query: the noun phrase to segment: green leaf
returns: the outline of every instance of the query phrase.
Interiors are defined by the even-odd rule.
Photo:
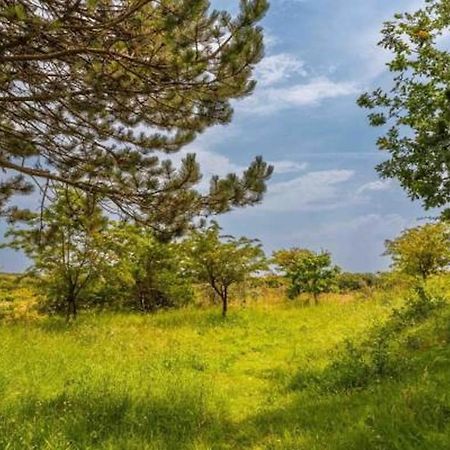
[[[21,4],[16,4],[14,7],[15,13],[18,19],[22,21],[26,20],[27,16],[26,11],[23,5]]]

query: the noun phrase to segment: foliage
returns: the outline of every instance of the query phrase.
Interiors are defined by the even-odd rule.
[[[384,272],[380,272],[378,275],[378,280],[377,287],[381,290],[389,293],[394,290],[398,290],[409,291],[417,285],[416,280],[412,278],[408,275],[402,272],[394,271],[388,271]]]
[[[378,165],[377,169],[383,177],[397,178],[413,199],[422,198],[426,207],[446,206],[450,200],[450,179],[448,175],[450,171],[450,75],[447,69],[450,63],[450,53],[439,44],[440,39],[448,35],[450,24],[450,3],[446,0],[427,0],[427,6],[413,13],[397,14],[393,20],[386,22],[382,31],[383,37],[379,45],[393,53],[393,59],[387,64],[394,77],[394,86],[388,91],[378,89],[371,93],[366,93],[359,98],[359,105],[373,111],[368,115],[371,126],[390,126],[385,135],[378,140],[378,148],[390,152],[390,159]]]
[[[194,189],[202,177],[194,154],[188,154],[176,168],[168,155],[178,151],[208,127],[229,122],[232,115],[231,100],[249,95],[253,89],[252,70],[263,54],[262,29],[257,25],[267,10],[267,0],[241,0],[239,13],[233,18],[227,11],[211,10],[208,0],[123,1],[99,0],[45,0],[39,1],[1,2],[0,63],[2,68],[0,78],[0,167],[8,170],[9,177],[0,183],[0,207],[15,192],[29,192],[32,186],[28,179],[66,183],[78,189],[108,200],[108,207],[115,205],[120,213],[137,216],[165,234],[181,233],[194,216],[220,212],[260,201],[272,169],[258,156],[241,178],[232,173],[224,178],[213,177],[209,192],[205,195]]]
[[[14,223],[6,235],[12,239],[5,245],[24,251],[34,262],[29,271],[38,277],[41,289],[47,298],[46,307],[59,311],[66,305],[67,315],[76,316],[80,300],[84,305],[97,306],[108,304],[109,308],[115,306],[138,307],[144,311],[184,305],[193,299],[193,294],[189,278],[183,276],[182,258],[179,245],[159,241],[150,228],[106,218],[94,197],[67,185],[56,189],[52,202],[43,206],[40,214],[17,214]]]
[[[340,271],[338,267],[332,265],[331,256],[328,252],[315,253],[309,250],[296,248],[289,250],[281,250],[274,253],[274,261],[285,274],[286,278],[290,281],[290,286],[288,291],[289,297],[293,298],[302,293],[308,293],[313,295],[315,303],[318,304],[318,297],[320,293],[329,292],[335,287],[336,278]]]
[[[386,241],[386,255],[392,256],[393,262],[393,268],[408,275],[414,276],[418,276],[425,279],[432,275],[448,269],[450,265],[450,225],[445,222],[436,222],[405,230],[400,236],[391,241]]]
[[[340,292],[350,292],[359,290],[370,287],[375,287],[378,282],[378,275],[371,273],[358,273],[342,272],[344,273],[339,273],[336,279],[337,287]]]
[[[35,319],[37,315],[37,306],[36,283],[33,278],[15,274],[4,274],[0,273],[0,320],[10,321]]]
[[[185,305],[193,299],[193,293],[191,283],[184,267],[182,250],[179,244],[161,242],[156,239],[152,230],[133,224],[121,222],[110,222],[105,238],[105,245],[108,256],[108,262],[104,269],[98,292],[101,301],[109,303],[121,301],[125,306],[131,304],[137,306],[143,311],[150,311],[158,309]]]
[[[297,259],[299,259],[312,253],[309,250],[296,247],[288,249],[283,249],[275,251],[272,258],[273,262],[281,271],[285,273],[291,269],[295,267]]]
[[[414,296],[409,297],[402,307],[394,310],[384,324],[375,326],[369,333],[362,343],[356,343],[350,340],[345,341],[343,347],[336,357],[325,370],[320,381],[324,388],[334,391],[343,389],[345,390],[366,387],[371,383],[378,382],[383,378],[396,378],[407,371],[408,362],[401,354],[401,340],[404,336],[406,331],[415,327],[425,321],[437,310],[442,308],[447,304],[442,297],[430,297],[423,288],[419,288]]]
[[[254,241],[243,237],[237,239],[231,236],[220,236],[221,228],[215,223],[203,230],[194,231],[184,244],[189,261],[190,271],[196,280],[208,284],[222,300],[222,316],[227,316],[229,289],[231,285],[244,281],[253,274],[266,268],[265,256],[261,246]]]
[[[34,262],[31,271],[38,275],[42,288],[58,310],[65,305],[68,317],[77,315],[77,304],[80,297],[88,295],[91,287],[99,277],[105,260],[103,233],[107,226],[107,221],[94,197],[66,185],[58,187],[55,192],[55,198],[53,202],[43,208],[40,214],[29,213],[25,216],[21,216],[16,219],[26,226],[11,228],[5,235],[11,239],[6,245],[18,250],[22,250]]]

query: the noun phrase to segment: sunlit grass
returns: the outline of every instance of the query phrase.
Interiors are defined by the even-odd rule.
[[[300,371],[319,371],[327,365],[336,346],[345,339],[363,336],[366,329],[385,319],[399,299],[383,299],[370,301],[330,301],[313,308],[293,302],[260,302],[247,307],[234,306],[228,319],[223,321],[217,309],[185,309],[149,315],[109,313],[86,313],[70,326],[55,318],[0,325],[0,448],[11,449],[107,449],[329,449],[448,449],[449,392],[447,335],[445,331],[448,315],[422,325],[419,331],[424,337],[416,354],[417,363],[403,379],[383,382],[360,391],[335,394],[324,393],[312,385],[303,389],[292,389],[292,382]]]

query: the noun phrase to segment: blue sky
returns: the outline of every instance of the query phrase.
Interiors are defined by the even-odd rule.
[[[385,156],[376,149],[375,140],[380,131],[369,128],[364,112],[354,104],[359,94],[368,89],[389,84],[390,77],[384,66],[389,54],[376,46],[383,21],[389,19],[396,12],[419,9],[424,1],[401,0],[272,0],[270,9],[263,23],[266,35],[266,56],[255,73],[259,83],[253,96],[235,103],[235,115],[231,125],[210,129],[184,151],[197,153],[207,182],[209,174],[243,170],[253,157],[260,154],[275,165],[275,172],[266,197],[261,205],[227,214],[219,219],[226,232],[261,239],[268,254],[276,248],[295,246],[331,251],[336,262],[346,270],[359,271],[374,271],[386,269],[390,261],[382,256],[384,240],[394,237],[404,228],[420,223],[420,219],[432,213],[423,211],[419,202],[411,202],[394,181],[381,181],[373,168]],[[17,271],[25,268],[24,256],[8,250],[1,250],[0,255],[0,270]],[[238,3],[233,0],[215,0],[214,6],[231,9]]]

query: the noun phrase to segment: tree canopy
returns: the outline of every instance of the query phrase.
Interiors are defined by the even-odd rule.
[[[213,177],[208,193],[200,193],[195,187],[202,177],[194,154],[186,155],[178,167],[169,158],[209,126],[229,123],[232,115],[230,101],[250,94],[253,89],[252,70],[263,54],[262,30],[257,24],[268,8],[267,0],[241,0],[239,13],[234,17],[225,11],[212,10],[207,0],[27,0],[7,1],[0,4],[0,169],[4,170],[0,184],[0,207],[16,192],[25,193],[32,189],[31,179],[40,182],[62,182],[100,197],[122,213],[134,216],[168,232],[180,232],[195,215],[218,213],[260,201],[272,169],[258,156],[242,176],[232,174],[222,179]]]
[[[377,169],[383,177],[397,178],[402,186],[413,199],[422,199],[426,208],[449,205],[450,199],[450,55],[447,47],[442,44],[443,38],[448,37],[450,29],[450,3],[446,0],[428,0],[425,7],[413,13],[397,14],[393,20],[386,22],[382,31],[383,36],[379,45],[393,53],[393,59],[387,64],[394,77],[393,87],[386,91],[380,88],[359,98],[359,105],[370,110],[369,119],[371,126],[388,126],[386,134],[378,139],[378,147],[390,153],[390,158],[378,165]]]
[[[450,267],[450,227],[449,223],[443,222],[436,222],[405,230],[400,236],[395,239],[385,243],[386,249],[386,254],[392,257],[393,262],[392,264],[393,268],[408,275],[421,277],[423,280]]]
[[[99,295],[106,303],[119,301],[124,306],[134,305],[144,312],[154,311],[158,309],[185,305],[191,301],[193,297],[190,278],[186,276],[184,260],[186,260],[181,243],[175,242],[160,242],[150,229],[135,224],[110,220],[108,229],[104,232],[104,247],[107,258]]]

